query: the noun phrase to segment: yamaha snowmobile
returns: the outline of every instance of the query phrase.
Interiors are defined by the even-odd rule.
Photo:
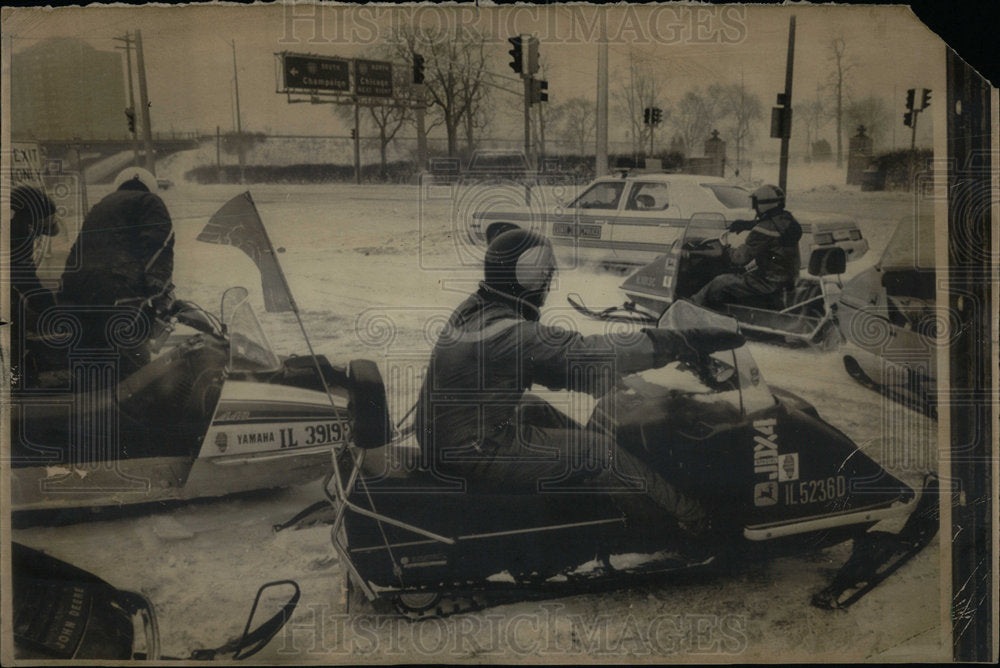
[[[56,306],[42,314],[55,332],[46,350],[63,353],[55,370],[47,373],[47,382],[23,385],[13,391],[11,432],[12,510],[25,511],[109,506],[210,497],[301,483],[321,477],[334,448],[350,439],[347,408],[346,369],[335,367],[324,357],[310,354],[281,359],[274,353],[254,313],[246,287],[232,287],[222,294],[219,316],[192,303],[169,299],[143,306],[143,310],[123,309],[119,330],[107,336],[129,337],[141,328],[150,332],[150,347],[159,348],[149,363],[121,379],[115,373],[116,352],[74,348],[79,324],[70,307]],[[285,310],[294,306],[253,203],[247,192],[226,204],[212,218],[198,240],[238,246],[252,257],[260,270],[266,309]]]
[[[590,317],[632,320],[637,319],[655,322],[664,309],[676,300],[690,298],[716,276],[732,271],[724,252],[729,235],[715,236],[720,226],[718,214],[695,214],[690,220],[681,238],[674,242],[668,252],[631,274],[620,286],[629,299],[621,306],[592,311],[577,295],[571,295],[569,302],[578,311]],[[835,350],[841,341],[834,306],[836,295],[830,284],[841,285],[839,276],[845,272],[847,257],[842,247],[832,246],[814,248],[809,259],[808,274],[800,276],[796,282],[775,294],[724,306],[722,312],[737,319],[744,334],[795,343],[815,345],[824,350]]]
[[[93,574],[50,555],[15,542],[12,546],[12,628],[15,658],[25,660],[162,660],[172,658],[161,655],[159,627],[153,604],[142,594],[117,588]],[[193,650],[187,659],[206,660],[218,658],[237,660],[248,658],[263,649],[290,618],[300,598],[300,589],[294,581],[285,580],[266,583],[258,591],[242,634],[217,648]],[[265,592],[279,588],[290,590],[292,595],[274,614],[251,630]]]
[[[702,504],[719,533],[708,554],[685,551],[685,535],[667,528],[661,533],[640,530],[609,497],[585,491],[523,494],[476,490],[474,480],[457,485],[428,467],[412,431],[393,429],[386,409],[385,390],[376,364],[357,359],[348,366],[354,440],[338,456],[324,486],[334,513],[332,541],[349,575],[349,585],[374,603],[391,604],[408,616],[442,615],[486,605],[499,598],[559,595],[699,569],[712,569],[794,551],[816,550],[854,539],[854,553],[828,588],[815,594],[813,604],[827,608],[849,606],[930,542],[937,529],[936,479],[928,477],[919,493],[883,469],[803,399],[767,384],[746,345],[710,355],[693,354],[665,367],[628,376],[598,401],[585,428],[613,434],[617,443],[653,466],[670,483]],[[708,317],[736,332],[737,321],[679,300],[667,309],[658,324],[685,333]],[[906,518],[904,527],[896,534],[873,529],[880,521]]]

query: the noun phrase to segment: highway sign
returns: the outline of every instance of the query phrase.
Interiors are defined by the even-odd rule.
[[[282,70],[285,90],[329,91],[336,92],[348,92],[350,88],[349,73],[349,60],[340,58],[302,54],[282,53]]]
[[[385,61],[378,61],[355,59],[355,92],[358,96],[379,97],[392,97],[393,89],[392,63]]]

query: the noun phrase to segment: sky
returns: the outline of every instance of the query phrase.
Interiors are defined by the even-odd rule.
[[[242,125],[245,130],[291,134],[345,134],[346,128],[327,105],[289,104],[285,95],[276,93],[276,53],[284,51],[348,57],[390,38],[393,25],[411,21],[423,24],[434,34],[445,34],[456,25],[474,26],[488,35],[495,83],[520,90],[509,67],[507,37],[524,32],[537,35],[548,81],[550,105],[574,97],[595,98],[597,18],[604,11],[608,29],[612,108],[631,59],[648,64],[661,79],[667,105],[693,87],[741,81],[759,96],[767,110],[784,86],[789,17],[796,15],[796,32],[793,104],[816,96],[817,86],[826,84],[831,67],[829,45],[834,36],[846,38],[851,96],[882,95],[889,101],[896,146],[908,145],[910,131],[901,123],[906,88],[936,88],[938,100],[944,100],[944,44],[904,6],[705,6],[659,5],[498,7],[452,6],[322,6],[282,3],[252,6],[37,8],[3,9],[4,47],[16,53],[48,38],[82,38],[97,49],[114,49],[114,37],[142,29],[154,129],[167,131],[234,129],[233,42],[236,46]],[[518,130],[517,98],[498,89],[496,135]],[[611,139],[622,139],[622,120],[612,117]],[[918,143],[931,143],[930,122],[918,134]],[[768,125],[768,111],[760,125]]]

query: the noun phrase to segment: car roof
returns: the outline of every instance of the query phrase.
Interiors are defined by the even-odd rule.
[[[701,185],[726,185],[742,187],[741,184],[735,183],[727,179],[720,177],[700,175],[654,172],[634,172],[627,175],[624,180],[629,181],[639,180],[644,181],[655,181]],[[620,176],[608,175],[597,179],[597,181],[618,181],[623,180]]]

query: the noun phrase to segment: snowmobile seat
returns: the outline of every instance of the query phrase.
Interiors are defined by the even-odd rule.
[[[808,270],[810,275],[818,277],[843,274],[846,269],[846,254],[843,248],[839,247],[830,247],[826,248],[818,248],[812,251],[809,261]]]
[[[347,381],[349,401],[348,407],[352,422],[352,437],[355,445],[365,450],[378,448],[388,443],[392,435],[392,429],[387,404],[385,388],[381,375],[376,364],[369,360],[352,360],[348,367]]]

